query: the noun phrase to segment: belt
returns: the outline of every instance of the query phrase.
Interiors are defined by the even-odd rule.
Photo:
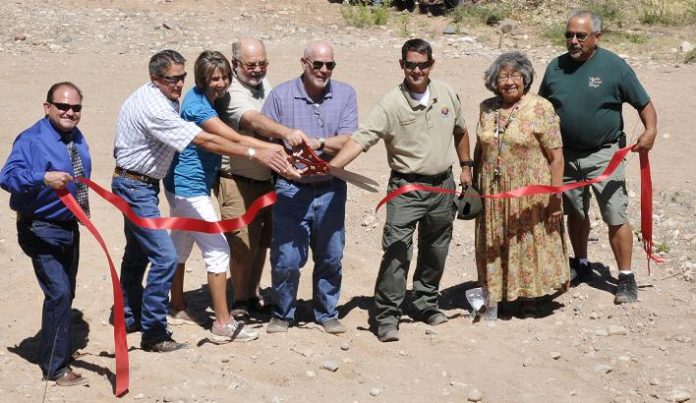
[[[334,182],[333,178],[326,180],[310,182],[301,182],[288,179],[282,177],[278,177],[279,181],[281,179],[286,182],[290,184],[292,184],[299,187],[309,187],[316,188],[326,186],[333,183]]]
[[[227,179],[234,180],[254,185],[268,185],[272,184],[272,179],[263,180],[259,180],[240,175],[226,172],[222,171],[217,172],[221,178],[225,178]]]
[[[626,145],[626,136],[624,132],[615,139],[609,141],[597,147],[593,148],[577,148],[570,145],[564,145],[564,149],[569,149],[577,152],[586,153],[593,153],[601,150],[605,148],[610,147],[617,143],[619,144],[619,148],[624,148]]]
[[[16,211],[16,221],[41,221],[60,226],[71,226],[77,224],[77,219],[74,219],[65,221],[48,219],[24,214]]]
[[[441,173],[433,175],[425,175],[414,173],[409,173],[407,174],[392,170],[391,172],[391,176],[397,178],[402,179],[408,182],[421,182],[425,183],[434,184],[441,183],[448,179],[452,174],[451,168],[448,168],[447,170]]]
[[[116,166],[114,172],[113,177],[124,177],[136,180],[152,185],[156,185],[159,183],[159,179],[156,179],[139,173],[134,171],[132,171]]]

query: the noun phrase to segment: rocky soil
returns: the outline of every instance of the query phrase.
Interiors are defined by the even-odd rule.
[[[648,48],[630,52],[621,46],[609,47],[627,58],[650,93],[659,113],[659,138],[651,157],[654,187],[654,241],[666,263],[652,266],[650,277],[639,240],[640,197],[638,159],[631,155],[627,169],[631,199],[631,221],[635,228],[634,261],[640,288],[640,302],[626,307],[612,304],[617,272],[598,211],[593,210],[590,254],[594,271],[593,280],[545,303],[543,317],[529,320],[507,315],[496,322],[471,321],[464,291],[476,285],[472,223],[458,220],[442,285],[441,305],[451,321],[435,328],[403,316],[400,343],[381,344],[369,329],[368,314],[379,260],[383,213],[372,210],[382,195],[351,188],[349,193],[341,316],[350,331],[338,337],[325,334],[311,320],[311,267],[306,267],[300,291],[299,325],[285,335],[266,335],[264,316],[252,323],[262,331],[259,341],[218,346],[208,342],[211,313],[202,260],[194,253],[187,276],[187,300],[203,325],[175,327],[175,338],[193,345],[188,351],[159,355],[140,351],[138,334],[130,334],[131,390],[123,399],[153,402],[242,401],[295,402],[312,401],[364,402],[475,401],[498,402],[684,402],[696,395],[696,256],[696,217],[692,154],[696,148],[691,128],[696,127],[696,68],[661,56],[678,53],[683,40],[695,42],[693,27],[686,27],[663,49]],[[361,117],[366,115],[379,97],[400,81],[399,49],[407,34],[425,37],[432,42],[437,62],[433,75],[451,83],[460,91],[471,133],[475,133],[478,103],[489,95],[482,82],[483,71],[499,53],[496,28],[469,27],[445,36],[449,21],[443,17],[393,15],[388,26],[362,29],[346,27],[337,5],[320,0],[265,1],[177,0],[168,1],[112,0],[8,1],[0,5],[0,86],[5,92],[0,102],[0,155],[6,156],[16,135],[41,117],[41,103],[51,82],[70,79],[83,88],[85,109],[80,127],[87,134],[95,164],[93,179],[106,187],[113,167],[112,147],[115,117],[124,98],[147,79],[147,60],[152,53],[165,47],[179,50],[192,62],[200,51],[210,48],[229,54],[230,43],[241,35],[256,35],[266,40],[270,62],[269,78],[276,84],[297,76],[304,42],[317,37],[334,42],[338,64],[333,78],[352,84],[358,91]],[[29,261],[16,244],[15,215],[8,207],[9,194],[0,191],[0,392],[6,401],[111,401],[114,371],[112,327],[108,324],[111,302],[108,268],[98,246],[84,230],[82,258],[75,302],[74,333],[79,355],[73,366],[91,379],[90,386],[65,389],[42,382],[36,359],[42,297]],[[501,42],[504,49],[518,47],[527,52],[540,75],[548,61],[563,50],[543,42],[531,27],[520,24]],[[119,213],[94,196],[92,213],[115,261],[120,261],[124,244]],[[354,162],[349,169],[377,179],[386,189],[388,173],[381,144]],[[625,111],[626,131],[631,142],[641,133],[636,113],[628,106]],[[268,288],[270,280],[266,271],[261,285]]]

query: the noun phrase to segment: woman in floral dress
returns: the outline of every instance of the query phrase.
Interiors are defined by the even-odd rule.
[[[530,185],[542,184],[558,186],[562,184],[563,164],[562,145],[558,118],[551,103],[539,96],[528,92],[535,76],[531,62],[521,52],[509,52],[498,57],[485,73],[485,86],[496,95],[481,102],[475,153],[475,183],[481,194],[495,194]],[[536,298],[550,294],[566,285],[569,280],[568,260],[562,224],[561,194],[501,199],[483,199],[483,211],[476,221],[476,258],[479,281],[488,291],[489,302],[511,301],[520,300],[520,315],[525,316],[536,316]]]

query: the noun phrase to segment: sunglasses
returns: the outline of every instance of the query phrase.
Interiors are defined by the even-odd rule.
[[[235,60],[245,69],[251,71],[257,69],[257,68],[264,69],[269,65],[269,62],[266,60],[254,63],[244,63],[236,59]]]
[[[61,111],[66,112],[72,109],[74,111],[73,112],[77,113],[81,112],[82,108],[82,104],[74,104],[76,105],[65,103],[59,103],[50,101],[49,103],[54,106]]]
[[[336,62],[332,61],[328,62],[317,61],[313,61],[308,59],[305,59],[311,66],[313,70],[319,70],[326,66],[327,70],[332,71],[336,66]]]
[[[159,78],[160,78],[164,81],[170,84],[176,84],[180,81],[184,82],[187,75],[187,73],[182,73],[184,74],[173,76],[168,76],[160,75]]]
[[[404,59],[403,64],[405,69],[410,70],[414,70],[418,67],[421,71],[427,69],[431,67],[433,63],[433,60],[431,60],[423,62],[413,62],[405,60]]]
[[[566,31],[564,35],[567,40],[570,40],[575,37],[579,42],[583,42],[587,40],[590,36],[594,35],[596,33],[592,33],[576,32]]]

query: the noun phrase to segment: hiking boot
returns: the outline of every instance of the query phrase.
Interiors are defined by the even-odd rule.
[[[225,343],[235,341],[245,342],[257,339],[259,335],[257,331],[249,328],[244,325],[244,322],[238,322],[233,319],[225,325],[220,325],[217,320],[214,323],[211,331],[212,335],[211,340],[218,343]]]
[[[169,339],[162,340],[154,342],[141,342],[141,347],[144,351],[153,352],[160,352],[162,353],[171,352],[183,349],[187,349],[189,348],[188,344],[175,342],[173,339],[169,338]]]
[[[337,318],[333,318],[320,323],[323,327],[325,332],[331,334],[337,334],[346,333],[347,329]]]
[[[288,333],[289,323],[290,322],[274,317],[273,316],[267,326],[266,331],[268,333]]]
[[[379,326],[377,334],[379,342],[392,342],[399,341],[399,336],[398,327],[391,325],[384,326]]]
[[[614,303],[617,304],[629,303],[633,303],[637,301],[638,289],[635,279],[634,273],[624,274],[620,273],[618,278],[618,282]]]
[[[590,262],[584,263],[580,263],[578,258],[570,258],[570,282],[573,287],[578,285],[583,282],[587,282],[591,276],[592,273],[591,264]]]
[[[439,311],[437,311],[429,316],[426,321],[427,324],[431,326],[437,326],[444,323],[448,322],[448,319],[445,314]]]

